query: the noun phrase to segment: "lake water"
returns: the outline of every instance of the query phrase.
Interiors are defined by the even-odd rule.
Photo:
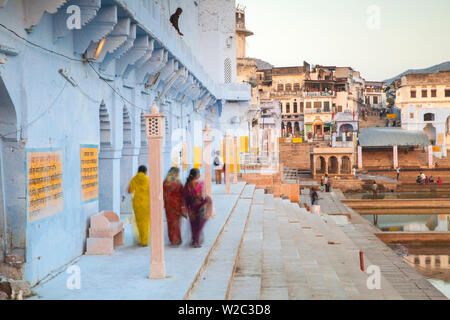
[[[375,217],[374,215],[361,215],[379,229],[382,231],[390,232],[395,231],[418,232],[428,232],[432,231],[437,232],[450,232],[450,214],[434,215],[422,215],[412,214],[410,215],[379,215]]]

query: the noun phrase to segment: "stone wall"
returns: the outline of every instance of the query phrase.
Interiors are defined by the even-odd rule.
[[[280,163],[285,167],[302,170],[309,171],[311,168],[310,159],[310,155],[309,153],[311,148],[311,144],[305,144],[301,143],[297,144],[291,143],[279,143],[280,151]]]

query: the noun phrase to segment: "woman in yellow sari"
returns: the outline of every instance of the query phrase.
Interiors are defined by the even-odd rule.
[[[142,246],[147,246],[148,242],[150,223],[150,213],[149,190],[149,178],[146,174],[148,169],[144,166],[140,166],[137,174],[130,182],[128,190],[128,193],[132,193],[133,195],[132,205],[139,234],[139,241]]]

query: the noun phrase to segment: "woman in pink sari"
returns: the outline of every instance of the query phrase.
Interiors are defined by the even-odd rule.
[[[212,212],[212,202],[210,197],[206,196],[206,192],[204,182],[200,180],[200,173],[198,169],[192,169],[184,187],[183,197],[185,202],[185,205],[188,212],[192,235],[192,246],[196,248],[201,247],[201,242],[202,232],[205,225]]]
[[[169,170],[169,171],[164,181],[163,185],[164,205],[165,209],[168,228],[168,234],[170,242],[172,246],[178,246],[182,244],[181,231],[180,229],[182,217],[185,216],[183,204],[183,186],[179,178],[179,169],[174,167]]]

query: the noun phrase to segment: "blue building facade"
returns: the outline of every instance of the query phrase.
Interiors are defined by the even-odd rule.
[[[102,210],[131,213],[130,197],[125,193],[128,184],[140,164],[148,165],[148,153],[143,116],[155,101],[166,118],[163,154],[165,173],[174,163],[188,170],[194,163],[194,147],[203,147],[202,130],[208,122],[216,133],[213,150],[219,150],[224,131],[230,130],[233,135],[248,136],[247,125],[242,119],[250,103],[250,86],[236,83],[235,1],[203,0],[198,1],[110,0],[0,0],[0,232],[1,264],[6,253],[15,253],[25,260],[23,268],[24,279],[34,285],[52,272],[84,253],[90,217]],[[184,8],[179,27],[186,36],[180,37],[169,22],[169,17],[179,7]],[[70,28],[78,17],[79,13],[80,28]],[[50,178],[43,171],[53,172]]]

